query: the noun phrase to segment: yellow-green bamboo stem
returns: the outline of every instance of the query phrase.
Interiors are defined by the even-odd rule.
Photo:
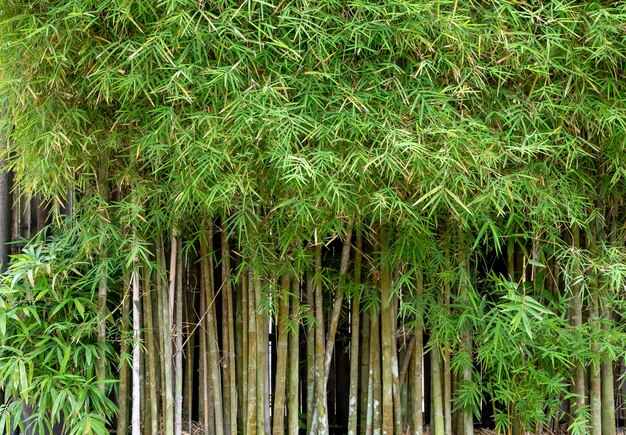
[[[287,433],[290,435],[298,435],[299,431],[298,423],[299,413],[299,340],[299,322],[300,300],[300,278],[293,278],[291,282],[291,312],[290,319],[294,327],[289,336],[289,361],[288,406],[288,429]]]
[[[121,335],[122,339],[121,344],[119,366],[118,407],[119,411],[117,425],[117,433],[128,433],[128,393],[129,375],[128,364],[125,360],[125,356],[130,348],[129,344],[130,326],[129,318],[131,309],[131,291],[132,283],[128,279],[128,274],[123,279],[123,290],[121,316]]]
[[[278,335],[276,365],[276,375],[274,396],[273,419],[272,435],[283,435],[285,427],[285,403],[287,379],[288,343],[288,334],[287,325],[289,310],[289,297],[290,281],[288,276],[284,275],[281,278],[280,290],[278,295],[279,307],[277,322],[278,330]]]
[[[381,306],[380,316],[381,322],[382,364],[382,435],[392,434],[394,429],[393,391],[392,354],[392,339],[394,339],[392,325],[393,315],[391,307],[391,272],[387,257],[387,237],[385,225],[380,225],[380,235],[379,233],[381,249],[380,284]]]
[[[224,388],[224,429],[226,433],[235,435],[237,432],[237,399],[236,378],[235,355],[235,324],[231,278],[230,251],[229,243],[225,227],[223,225],[221,233],[222,299],[222,336],[224,355],[222,367]]]
[[[326,395],[325,372],[325,353],[324,321],[323,308],[322,281],[321,275],[322,267],[321,242],[318,241],[315,247],[315,271],[314,286],[315,314],[316,318],[315,331],[315,401],[317,418],[314,417],[312,424],[311,435],[328,433],[328,423],[326,411]]]
[[[316,365],[315,358],[315,342],[317,329],[314,323],[313,327],[309,327],[307,331],[306,344],[307,389],[306,403],[307,417],[307,425],[306,429],[308,434],[312,433],[315,402],[315,390],[316,386],[315,377],[315,369]],[[306,278],[306,303],[308,307],[307,314],[310,318],[315,318],[314,280],[312,274],[308,271]]]
[[[348,428],[348,435],[357,435],[358,409],[358,395],[360,336],[360,293],[362,250],[362,231],[357,227],[356,236],[354,278],[355,290],[351,302],[351,334],[350,357],[350,380]]]
[[[423,394],[422,390],[423,380],[423,365],[422,361],[423,357],[423,318],[416,320],[415,333],[415,346],[412,378],[411,403],[412,428],[411,433],[414,435],[423,435]],[[419,308],[422,301],[423,287],[423,273],[421,269],[417,271],[416,284],[416,302]]]
[[[224,435],[223,407],[221,382],[220,375],[220,358],[218,345],[217,322],[215,314],[215,296],[213,274],[213,259],[212,222],[207,223],[208,233],[204,233],[200,241],[201,263],[203,270],[203,274],[202,289],[205,294],[207,305],[204,315],[207,334],[205,338],[207,341],[209,388],[212,394],[210,399],[213,405],[215,435]]]
[[[159,430],[158,394],[157,383],[156,351],[155,344],[153,312],[151,276],[148,269],[146,268],[143,275],[144,290],[143,301],[145,337],[146,355],[145,354],[146,374],[146,386],[148,396],[152,398],[149,402],[149,425],[146,425],[146,430],[152,435],[156,435]]]
[[[183,268],[182,241],[178,239],[176,248],[176,274],[175,297],[175,342],[176,346],[175,361],[175,394],[174,435],[181,435],[183,427],[183,373],[184,369],[183,360]]]

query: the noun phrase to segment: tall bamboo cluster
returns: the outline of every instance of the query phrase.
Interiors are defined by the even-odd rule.
[[[398,1],[116,0],[5,0],[0,8],[0,255],[5,272],[0,289],[0,341],[1,431],[9,433],[18,426],[62,425],[67,433],[347,434],[422,434],[427,425],[435,435],[471,434],[477,424],[515,435],[564,427],[574,434],[613,434],[623,416],[626,337],[623,325],[626,277],[626,181],[625,4],[621,2]]]

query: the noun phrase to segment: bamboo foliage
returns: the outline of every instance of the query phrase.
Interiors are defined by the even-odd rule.
[[[213,308],[219,304],[222,308],[222,321],[234,325],[227,303],[231,299],[226,294],[228,287],[225,280],[231,275],[229,261],[221,258],[222,284],[219,292],[213,292],[215,266],[211,260],[216,253],[205,232],[199,243],[199,257],[201,277],[195,284],[201,292],[198,313],[198,333],[201,338],[198,364],[201,368],[198,401],[203,404],[198,415],[207,433],[232,430],[245,422],[249,433],[266,433],[268,397],[266,393],[269,387],[272,392],[272,431],[276,433],[296,432],[302,407],[311,406],[313,410],[312,433],[325,432],[322,425],[331,423],[327,409],[326,420],[321,419],[320,407],[327,407],[330,390],[326,388],[327,374],[335,363],[326,359],[327,352],[316,352],[304,357],[304,367],[313,367],[316,390],[311,402],[301,401],[300,391],[306,392],[306,379],[299,379],[301,367],[297,356],[301,354],[299,342],[293,339],[294,328],[299,331],[302,313],[297,303],[300,291],[300,280],[291,278],[286,274],[282,275],[278,290],[270,280],[264,282],[262,268],[253,269],[242,262],[243,272],[235,275],[241,282],[242,300],[247,306],[245,314],[248,319],[248,328],[235,335],[234,327],[222,327],[220,336],[217,326],[218,318]],[[460,254],[458,266],[460,273],[459,289],[460,295],[451,312],[446,304],[441,304],[441,290],[437,275],[430,276],[424,273],[421,264],[410,270],[412,274],[418,273],[418,280],[406,280],[402,278],[405,271],[392,274],[389,265],[397,253],[390,250],[391,242],[383,233],[390,230],[381,226],[374,234],[375,242],[367,247],[359,234],[357,238],[354,263],[354,292],[349,300],[353,302],[360,285],[360,270],[364,251],[372,249],[372,256],[366,256],[372,275],[366,285],[370,286],[369,298],[361,296],[358,304],[364,307],[358,311],[368,312],[368,359],[367,372],[360,372],[358,338],[364,334],[360,325],[361,313],[357,312],[350,324],[354,329],[349,335],[358,343],[352,354],[350,372],[357,372],[351,385],[350,403],[354,405],[347,415],[354,425],[360,412],[365,414],[366,425],[361,428],[366,433],[382,432],[395,433],[408,427],[416,433],[420,433],[422,423],[422,388],[428,390],[432,401],[431,409],[433,414],[431,422],[435,432],[445,433],[444,380],[442,350],[442,343],[449,339],[437,329],[449,328],[448,323],[453,322],[452,332],[465,338],[469,319],[463,312],[475,296],[469,282],[473,279],[469,271],[469,256]],[[543,327],[553,328],[555,340],[567,339],[569,345],[573,346],[572,355],[576,354],[579,362],[592,370],[595,363],[599,374],[602,358],[597,357],[602,353],[601,346],[607,346],[606,351],[609,355],[617,350],[615,342],[602,342],[599,334],[606,330],[617,333],[608,323],[599,328],[599,310],[595,308],[590,312],[593,316],[589,318],[589,336],[580,343],[580,338],[564,336],[565,324],[560,322],[553,313],[554,306],[541,304],[538,296],[534,294],[521,276],[519,285],[509,278],[517,276],[515,265],[506,274],[496,279],[494,291],[504,292],[501,301],[492,306],[488,304],[475,314],[489,320],[483,330],[477,328],[475,342],[480,344],[476,352],[477,361],[484,362],[483,375],[495,382],[496,371],[513,376],[499,380],[512,388],[526,388],[529,394],[539,394],[530,388],[540,388],[541,382],[555,382],[553,392],[545,392],[545,401],[534,409],[540,409],[541,414],[534,420],[528,416],[533,409],[501,408],[507,409],[506,414],[496,414],[497,423],[509,428],[528,427],[530,423],[547,425],[551,421],[545,413],[545,406],[553,406],[553,412],[558,412],[561,398],[568,386],[563,380],[567,378],[568,371],[573,377],[576,365],[555,365],[549,370],[539,361],[524,361],[514,354],[499,357],[493,353],[494,346],[503,347],[502,338],[498,336],[504,329],[509,332],[508,339],[522,343],[530,349],[545,349],[552,338],[548,335],[540,335],[536,321],[546,322]],[[184,365],[177,355],[168,354],[167,345],[163,340],[176,342],[175,350],[182,348],[185,335],[178,337],[170,334],[165,326],[169,312],[158,317],[157,325],[151,324],[152,284],[156,283],[156,294],[160,313],[170,308],[170,287],[174,293],[174,305],[177,325],[182,317],[183,301],[183,265],[191,263],[182,261],[183,250],[181,241],[175,240],[169,251],[171,260],[169,266],[164,264],[167,255],[162,244],[162,238],[158,238],[152,247],[155,251],[154,274],[133,272],[140,260],[149,261],[145,251],[134,251],[131,263],[130,284],[122,288],[132,288],[132,299],[129,293],[124,293],[122,313],[129,313],[131,300],[134,314],[143,314],[144,320],[142,329],[141,316],[132,319],[132,338],[123,341],[122,356],[130,343],[133,349],[132,366],[132,390],[128,401],[123,400],[125,396],[123,385],[127,385],[126,364],[122,361],[120,376],[120,390],[118,430],[125,431],[125,414],[128,407],[131,431],[140,431],[142,426],[158,433],[158,427],[166,424],[165,415],[158,410],[159,400],[152,400],[146,407],[147,413],[143,416],[139,411],[141,404],[141,387],[145,379],[148,397],[160,388],[166,388],[161,400],[161,404],[168,414],[168,402],[175,397],[167,393],[168,382],[176,388],[175,401],[170,405],[178,408],[171,418],[178,414],[176,426],[172,431],[182,431],[182,415],[190,412],[192,420],[195,412],[188,409],[189,404],[195,409],[193,396],[183,403],[181,376],[189,376],[189,365]],[[471,344],[463,338],[451,361],[451,370],[462,375],[460,383],[456,383],[451,395],[454,399],[453,405],[463,411],[462,424],[471,428],[472,416],[476,411],[481,393],[476,391],[470,368],[468,377],[467,361],[471,362],[474,351]],[[323,295],[336,285],[325,277],[323,249],[319,243],[313,251],[312,260],[315,267],[307,276],[305,286],[313,292],[306,300],[313,302],[315,313],[319,312],[325,318]],[[621,281],[610,281],[607,274],[603,280],[607,285],[601,293],[596,274],[608,267],[616,268],[619,263],[598,263],[598,267],[586,265],[591,257],[583,256],[569,260],[566,256],[563,261],[571,261],[570,265],[564,263],[564,270],[571,270],[579,274],[581,270],[594,270],[594,275],[582,286],[591,292],[589,302],[592,307],[599,306],[599,298],[612,286]],[[237,354],[229,342],[228,334],[232,336],[233,344],[246,337],[246,377],[245,400],[240,403],[237,399],[238,389],[236,384],[237,374],[233,374],[224,361],[231,352]],[[271,354],[268,339],[268,326],[264,304],[264,285],[270,285],[279,304],[275,313],[278,335],[272,342],[276,344],[276,357]],[[427,356],[430,356],[431,374],[431,387],[424,383],[425,374],[420,357],[423,353],[421,341],[422,332],[421,327],[422,322],[431,325]],[[397,340],[399,326],[405,316],[417,325],[406,349],[402,349]],[[21,272],[17,267],[29,267],[30,255],[36,255],[32,249],[23,254],[22,263],[15,263],[13,272],[19,279],[20,273],[26,285],[31,285],[28,269]],[[226,426],[224,400],[221,408],[215,404],[228,395],[224,394],[226,390],[234,391],[229,401],[237,416],[241,412],[242,420],[235,417]],[[314,314],[315,346],[328,344],[322,332],[326,329],[319,321],[319,316]],[[522,361],[524,370],[529,370],[523,378],[516,377],[513,372],[505,372],[503,368]],[[487,390],[497,408],[508,403],[503,393],[496,390]],[[601,410],[601,383],[591,378],[600,389],[591,391],[590,402]],[[590,415],[589,425],[599,425],[601,420],[599,410]],[[144,347],[137,344],[137,337],[141,333],[146,343],[143,366],[140,353]],[[584,423],[587,414],[574,415],[572,428]],[[364,374],[367,379],[367,388],[359,392],[357,380]],[[269,369],[265,365],[271,363],[275,368],[272,383],[268,382],[266,375]],[[391,293],[407,286],[407,293],[400,302],[397,295]],[[402,402],[400,394],[405,387],[409,390],[410,400]],[[360,399],[359,394],[367,395],[366,408],[356,406]],[[529,293],[524,297],[515,292],[518,285],[524,286]],[[581,343],[590,339],[587,353],[580,353]],[[225,255],[229,252],[228,243],[222,243],[219,253]],[[165,267],[171,284],[166,285],[161,272]],[[528,385],[528,376],[537,376],[537,383]],[[341,258],[337,257],[341,270],[348,270]],[[346,281],[348,277],[339,273],[336,282]],[[441,264],[447,265],[452,257],[443,256]],[[95,249],[93,259],[100,259],[99,249]],[[396,409],[411,405],[407,412],[400,409],[398,417]],[[395,285],[392,279],[401,279],[402,287]],[[128,331],[127,323],[122,323],[121,332]],[[158,339],[158,347],[151,343],[151,337]],[[187,303],[192,307],[196,303],[192,297]],[[187,331],[186,340],[193,336],[192,331]],[[99,281],[101,275],[95,274],[92,279]],[[333,307],[329,305],[327,313],[332,313]],[[257,350],[260,345],[264,348],[264,353]],[[175,332],[184,329],[176,325]],[[219,237],[223,237],[227,232],[220,232]],[[582,331],[572,330],[578,336]],[[233,379],[223,383],[220,379]],[[342,243],[344,249],[349,239]],[[461,355],[469,359],[461,361]],[[166,369],[168,364],[172,365],[171,370]],[[611,251],[613,256],[620,251]],[[381,293],[377,294],[372,289],[377,289]],[[160,359],[157,354],[164,353]],[[429,278],[425,283],[424,275]],[[545,378],[549,374],[554,378]],[[408,413],[411,417],[403,418]],[[513,363],[507,359],[518,361]],[[155,376],[160,372],[162,376]],[[195,366],[192,360],[191,367]]]
[[[3,272],[0,289],[0,433],[62,425],[65,433],[159,433],[252,434],[402,433],[471,434],[475,425],[491,422],[498,433],[565,429],[574,434],[614,434],[624,396],[616,386],[626,351],[624,288],[626,281],[626,213],[622,197],[626,187],[625,9],[621,2],[487,2],[264,1],[84,0],[35,2],[10,0],[0,8],[0,249]]]

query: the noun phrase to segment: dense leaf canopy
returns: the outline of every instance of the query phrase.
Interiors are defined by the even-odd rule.
[[[10,147],[14,169],[28,190],[62,198],[71,187],[88,196],[100,177],[133,187],[135,203],[144,206],[145,219],[153,223],[189,220],[189,216],[228,210],[234,227],[242,232],[262,220],[274,227],[297,226],[298,232],[318,227],[337,231],[349,215],[358,214],[397,221],[423,232],[437,216],[450,214],[468,227],[490,226],[493,235],[520,215],[542,226],[584,220],[598,195],[620,194],[625,185],[624,29],[624,4],[554,2],[532,5],[521,2],[367,2],[308,1],[271,4],[266,2],[78,1],[4,4],[2,89],[16,127]]]
[[[79,259],[107,271],[111,289],[120,284],[122,271],[140,264],[161,270],[152,248],[159,235],[183,234],[186,253],[195,252],[208,221],[219,222],[236,246],[241,275],[245,265],[269,275],[310,271],[313,265],[311,245],[347,236],[355,222],[367,232],[368,271],[390,263],[394,270],[393,294],[398,297],[400,322],[423,323],[433,336],[429,346],[455,351],[451,366],[459,373],[474,362],[492,382],[462,385],[455,404],[476,411],[485,393],[500,405],[516,401],[517,411],[498,409],[495,421],[500,429],[511,423],[505,413],[516,412],[527,427],[557,411],[577,361],[598,362],[598,349],[614,358],[624,353],[623,329],[610,318],[571,329],[568,314],[579,288],[585,304],[593,304],[595,294],[621,316],[626,275],[624,197],[626,182],[626,1],[527,1],[219,0],[105,0],[31,1],[3,0],[0,4],[0,99],[3,109],[3,150],[21,193],[50,200],[57,218],[71,198],[76,211],[63,226]],[[331,261],[325,267],[327,294],[341,282]],[[459,339],[471,324],[477,349],[470,356]],[[425,304],[414,295],[416,272],[426,274]],[[359,293],[366,311],[381,304],[376,291]],[[379,256],[377,235],[381,226],[393,234]],[[523,258],[505,275],[506,256],[512,261],[515,251]],[[583,244],[575,247],[573,233],[581,228]],[[445,286],[455,288],[452,300],[445,301]]]

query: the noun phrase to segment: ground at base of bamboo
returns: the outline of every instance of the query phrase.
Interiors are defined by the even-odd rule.
[[[183,430],[182,435],[201,435],[205,433],[201,425],[197,422],[192,429],[192,433]],[[555,432],[547,431],[540,432],[537,434],[532,434],[531,432],[527,432],[526,435],[567,435],[567,433],[563,428]],[[477,429],[474,431],[474,435],[498,435],[497,431],[490,429],[486,429]],[[617,435],[626,435],[624,428],[618,428]],[[431,435],[431,432],[429,428],[426,428],[424,435]]]
[[[526,435],[568,435],[568,432],[564,429],[560,429],[556,431],[542,431],[535,434],[530,432],[526,432]],[[497,431],[490,429],[481,428],[483,429],[474,429],[474,435],[499,435]],[[618,428],[616,435],[626,435],[625,428]],[[423,435],[432,435],[430,428],[426,428]]]

